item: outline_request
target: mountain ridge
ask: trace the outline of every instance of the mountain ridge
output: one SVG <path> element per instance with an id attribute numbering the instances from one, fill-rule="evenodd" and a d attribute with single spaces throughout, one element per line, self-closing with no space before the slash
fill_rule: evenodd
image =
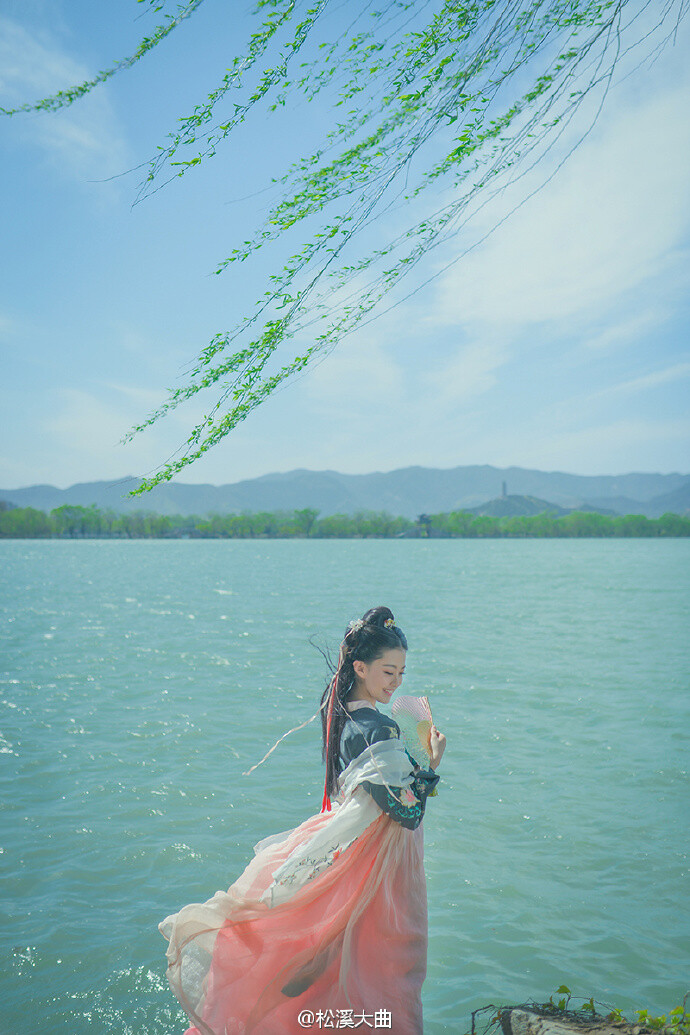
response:
<path id="1" fill-rule="evenodd" d="M 192 514 L 256 512 L 314 508 L 323 516 L 373 510 L 413 518 L 422 513 L 439 513 L 480 507 L 509 493 L 543 500 L 567 510 L 579 507 L 658 517 L 664 512 L 685 513 L 690 511 L 690 475 L 635 472 L 621 475 L 581 475 L 516 467 L 499 468 L 488 465 L 469 465 L 446 469 L 429 468 L 416 465 L 387 472 L 345 474 L 330 469 L 319 471 L 299 468 L 217 486 L 210 483 L 165 483 L 142 497 L 129 497 L 125 494 L 139 483 L 137 478 L 77 483 L 63 490 L 44 484 L 15 489 L 0 489 L 0 499 L 19 507 L 29 506 L 48 511 L 63 505 L 91 506 L 123 512 L 145 510 L 165 514 Z"/>

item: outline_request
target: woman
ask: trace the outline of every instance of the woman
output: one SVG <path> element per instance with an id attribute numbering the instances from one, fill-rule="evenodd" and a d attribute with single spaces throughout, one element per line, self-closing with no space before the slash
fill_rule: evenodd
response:
<path id="1" fill-rule="evenodd" d="M 434 726 L 429 737 L 430 769 L 421 769 L 403 749 L 398 724 L 378 711 L 377 704 L 386 704 L 403 679 L 407 642 L 388 608 L 376 607 L 348 627 L 340 649 L 337 669 L 321 701 L 326 780 L 322 812 L 291 831 L 266 839 L 255 847 L 255 857 L 235 884 L 205 903 L 186 906 L 159 926 L 166 939 L 170 987 L 195 1025 L 186 1035 L 289 1035 L 309 1028 L 386 1027 L 397 1035 L 419 1035 L 422 1031 L 421 988 L 426 969 L 427 922 L 421 822 L 427 798 L 439 780 L 435 773 L 445 747 L 445 739 Z"/>

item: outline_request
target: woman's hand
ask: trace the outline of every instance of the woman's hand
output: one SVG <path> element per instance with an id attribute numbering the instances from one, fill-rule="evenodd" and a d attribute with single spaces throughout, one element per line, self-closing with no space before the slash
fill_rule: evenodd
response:
<path id="1" fill-rule="evenodd" d="M 440 733 L 435 725 L 432 725 L 429 738 L 430 763 L 430 768 L 436 770 L 442 758 L 446 745 L 446 739 L 444 735 Z"/>

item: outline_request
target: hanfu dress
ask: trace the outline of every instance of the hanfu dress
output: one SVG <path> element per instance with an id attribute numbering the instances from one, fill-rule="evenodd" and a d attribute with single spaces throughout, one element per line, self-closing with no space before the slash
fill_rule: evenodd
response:
<path id="1" fill-rule="evenodd" d="M 168 978 L 172 989 L 193 1024 L 185 1035 L 298 1035 L 312 1014 L 314 1027 L 387 1027 L 396 1035 L 422 1035 L 421 987 L 426 973 L 427 911 L 421 823 L 428 795 L 435 792 L 438 776 L 416 764 L 403 746 L 396 722 L 362 702 L 351 702 L 339 747 L 344 768 L 332 810 L 311 817 L 295 829 L 266 839 L 256 845 L 254 858 L 234 885 L 202 904 L 187 905 L 158 925 L 167 940 Z"/>

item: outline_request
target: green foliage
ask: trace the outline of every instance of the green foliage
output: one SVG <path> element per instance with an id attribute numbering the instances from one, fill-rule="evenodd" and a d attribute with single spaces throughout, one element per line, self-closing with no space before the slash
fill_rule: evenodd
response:
<path id="1" fill-rule="evenodd" d="M 382 0 L 376 9 L 358 4 L 341 30 L 335 0 L 257 0 L 254 31 L 206 96 L 182 117 L 149 164 L 137 201 L 176 177 L 188 175 L 220 151 L 236 128 L 263 108 L 277 115 L 295 101 L 319 98 L 332 106 L 332 128 L 315 150 L 275 175 L 283 193 L 248 240 L 236 244 L 214 270 L 219 275 L 278 241 L 289 241 L 289 259 L 277 262 L 255 304 L 232 330 L 217 333 L 200 352 L 186 384 L 171 391 L 163 404 L 128 433 L 132 437 L 199 393 L 217 393 L 201 422 L 194 427 L 180 454 L 134 490 L 142 493 L 179 472 L 219 442 L 286 381 L 294 377 L 380 311 L 382 301 L 407 278 L 430 251 L 460 233 L 473 212 L 504 187 L 530 170 L 555 145 L 587 98 L 602 103 L 622 46 L 657 55 L 688 8 L 683 0 L 668 0 L 643 27 L 633 0 L 429 0 Z M 120 70 L 138 61 L 199 7 L 201 0 L 190 0 L 140 43 L 135 53 L 85 83 L 4 113 L 56 109 L 72 102 Z M 408 204 L 407 226 L 383 247 L 355 250 L 365 231 L 400 197 Z M 597 535 L 595 521 L 582 518 L 572 534 Z M 427 199 L 430 189 L 450 188 L 444 205 Z M 488 519 L 475 534 L 494 535 L 498 527 Z M 147 0 L 151 11 L 163 10 L 166 0 Z"/>
<path id="2" fill-rule="evenodd" d="M 199 7 L 203 0 L 190 0 L 185 4 L 179 5 L 175 15 L 166 14 L 164 23 L 156 27 L 151 35 L 143 38 L 133 54 L 116 62 L 107 69 L 100 72 L 93 78 L 82 83 L 60 91 L 53 95 L 36 101 L 28 102 L 11 109 L 0 108 L 0 114 L 11 116 L 21 113 L 58 110 L 71 104 L 119 72 L 132 66 L 168 36 L 181 22 L 187 18 Z M 163 8 L 164 0 L 147 0 L 155 14 Z"/>
<path id="3" fill-rule="evenodd" d="M 489 1018 L 482 1030 L 482 1035 L 487 1035 L 495 1029 L 499 1031 L 504 1025 L 505 1016 L 514 1010 L 530 1012 L 539 1016 L 554 1018 L 565 1023 L 563 1029 L 576 1031 L 580 1025 L 583 1033 L 593 1030 L 600 1031 L 609 1025 L 633 1030 L 636 1035 L 645 1032 L 661 1032 L 665 1035 L 690 1035 L 690 1015 L 687 1011 L 688 992 L 680 1005 L 660 1016 L 653 1016 L 645 1009 L 634 1011 L 632 1019 L 628 1019 L 620 1009 L 609 1007 L 595 1001 L 593 997 L 583 1001 L 579 1007 L 573 1004 L 582 997 L 576 997 L 564 983 L 556 991 L 557 1000 L 552 994 L 547 1002 L 541 1003 L 530 1002 L 496 1007 L 493 1003 L 472 1012 L 472 1030 L 464 1035 L 478 1035 L 476 1019 L 479 1014 L 488 1014 Z M 603 1015 L 596 1006 L 604 1006 L 609 1012 Z"/>
<path id="4" fill-rule="evenodd" d="M 50 521 L 44 512 L 29 507 L 27 508 L 16 508 L 0 511 L 0 538 L 41 538 L 50 537 L 53 531 Z"/>
<path id="5" fill-rule="evenodd" d="M 572 994 L 570 989 L 563 983 L 557 990 L 556 994 L 564 996 L 564 998 L 559 999 L 557 1003 L 554 1003 L 553 995 L 550 997 L 548 1004 L 544 1004 L 545 1008 L 549 1006 L 553 1007 L 561 1011 L 567 1010 Z"/>
<path id="6" fill-rule="evenodd" d="M 613 518 L 596 515 L 600 520 L 594 523 L 577 521 L 578 517 L 589 518 L 590 514 L 573 514 L 558 518 L 545 514 L 515 518 L 497 518 L 473 515 L 465 511 L 434 515 L 421 515 L 416 522 L 382 512 L 360 512 L 354 515 L 338 514 L 319 518 L 317 509 L 307 508 L 290 512 L 267 512 L 197 516 L 163 515 L 141 511 L 124 514 L 100 510 L 94 505 L 88 507 L 64 505 L 47 514 L 33 508 L 0 509 L 0 538 L 380 538 L 416 537 L 427 538 L 618 537 L 645 537 L 690 536 L 690 517 L 668 514 L 656 521 L 636 516 Z M 558 994 L 569 991 L 563 985 Z"/>
<path id="7" fill-rule="evenodd" d="M 687 1011 L 687 994 L 683 1004 L 672 1009 L 669 1013 L 656 1016 L 651 1015 L 646 1009 L 635 1011 L 636 1023 L 646 1030 L 659 1031 L 676 1035 L 690 1035 L 690 1015 Z"/>
<path id="8" fill-rule="evenodd" d="M 666 1013 L 655 1017 L 645 1008 L 633 1012 L 633 1020 L 628 1020 L 619 1008 L 613 1008 L 604 1019 L 615 1025 L 633 1025 L 644 1031 L 658 1031 L 671 1035 L 690 1035 L 690 1015 L 687 1011 L 687 1000 L 690 993 L 686 993 L 683 1003 Z M 570 1004 L 573 996 L 567 985 L 561 985 L 555 994 L 565 996 L 554 1003 L 553 995 L 542 1007 L 547 1012 L 557 1011 L 564 1013 L 570 1011 Z M 588 1013 L 593 1019 L 599 1016 L 593 996 L 581 1004 L 577 1010 L 581 1013 Z"/>

